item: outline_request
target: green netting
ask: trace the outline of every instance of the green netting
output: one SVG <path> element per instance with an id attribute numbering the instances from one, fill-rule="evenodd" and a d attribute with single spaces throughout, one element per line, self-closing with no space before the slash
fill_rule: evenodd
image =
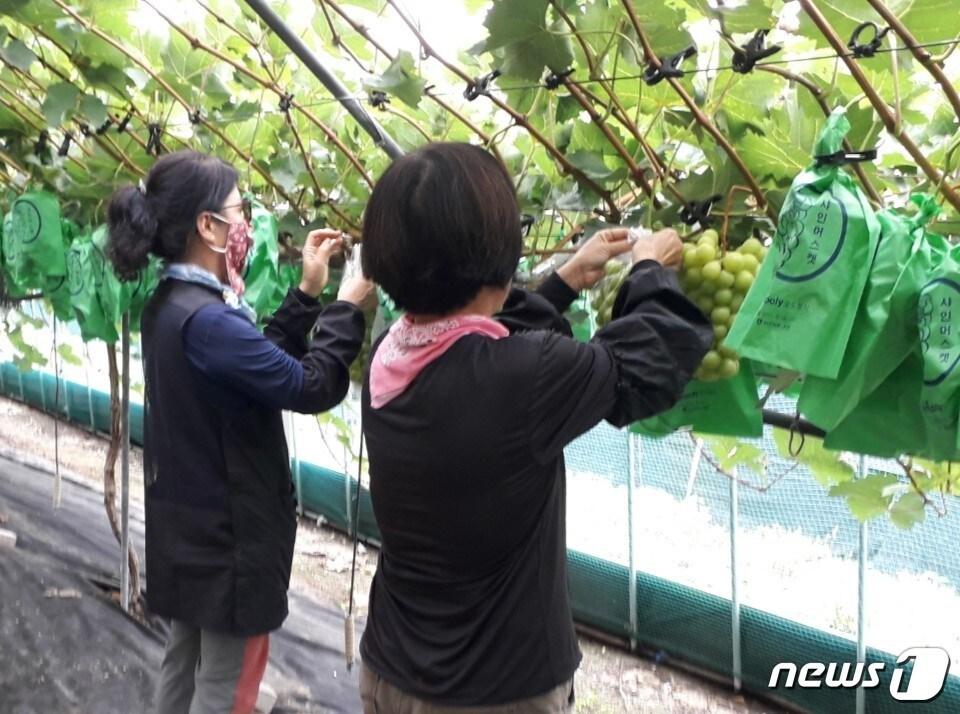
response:
<path id="1" fill-rule="evenodd" d="M 691 435 L 680 433 L 652 440 L 600 425 L 567 449 L 569 583 L 575 618 L 581 622 L 657 650 L 665 660 L 676 659 L 723 677 L 733 676 L 733 648 L 730 526 L 731 482 L 712 467 L 707 449 L 699 449 Z M 767 688 L 771 671 L 778 662 L 854 662 L 856 654 L 857 563 L 858 525 L 841 499 L 828 498 L 809 473 L 778 456 L 768 427 L 763 439 L 750 440 L 767 454 L 767 480 L 747 470 L 737 474 L 744 483 L 737 487 L 737 576 L 740 607 L 741 679 L 746 689 L 775 696 L 812 712 L 854 711 L 855 690 Z M 954 663 L 960 663 L 960 632 L 951 619 L 960 600 L 960 561 L 955 548 L 960 531 L 955 519 L 933 519 L 902 532 L 886 520 L 870 522 L 865 607 L 868 661 L 886 663 L 880 687 L 866 692 L 867 712 L 898 712 L 902 707 L 887 691 L 895 654 L 912 645 L 935 645 L 947 648 Z M 101 392 L 62 379 L 59 392 L 52 374 L 19 371 L 13 364 L 0 364 L 0 392 L 102 431 L 109 427 L 109 398 Z M 295 459 L 304 507 L 338 528 L 348 527 L 346 487 L 342 472 Z M 931 703 L 911 705 L 912 711 L 946 713 L 960 710 L 960 678 L 954 668 L 943 694 Z M 374 542 L 379 538 L 367 490 L 361 492 L 360 534 Z M 134 405 L 131 420 L 133 441 L 142 442 L 142 409 Z M 635 610 L 631 618 L 630 541 L 635 573 Z M 788 412 L 794 403 L 776 396 L 770 406 Z M 914 607 L 942 615 L 942 622 L 918 615 Z M 882 470 L 888 462 L 870 460 L 871 470 Z M 750 488 L 772 482 L 766 492 Z M 949 506 L 960 509 L 960 498 Z"/>

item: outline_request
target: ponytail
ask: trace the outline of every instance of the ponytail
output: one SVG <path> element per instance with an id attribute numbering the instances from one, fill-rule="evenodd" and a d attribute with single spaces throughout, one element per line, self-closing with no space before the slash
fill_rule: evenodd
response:
<path id="1" fill-rule="evenodd" d="M 111 199 L 108 210 L 108 224 L 109 236 L 107 252 L 116 274 L 123 280 L 133 280 L 148 265 L 149 255 L 153 250 L 158 231 L 158 223 L 153 213 L 147 197 L 139 188 L 129 185 L 119 189 Z"/>

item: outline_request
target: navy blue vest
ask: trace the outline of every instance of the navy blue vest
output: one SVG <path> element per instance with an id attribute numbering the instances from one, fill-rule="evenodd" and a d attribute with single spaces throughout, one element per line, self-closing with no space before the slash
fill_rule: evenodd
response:
<path id="1" fill-rule="evenodd" d="M 255 404 L 230 412 L 201 398 L 194 373 L 183 350 L 182 329 L 191 315 L 205 305 L 223 300 L 216 290 L 176 280 L 164 280 L 150 300 L 143 315 L 142 328 L 146 398 L 144 458 L 146 531 L 147 605 L 152 612 L 203 628 L 246 637 L 278 629 L 287 615 L 287 596 L 296 530 L 295 502 L 281 413 Z"/>

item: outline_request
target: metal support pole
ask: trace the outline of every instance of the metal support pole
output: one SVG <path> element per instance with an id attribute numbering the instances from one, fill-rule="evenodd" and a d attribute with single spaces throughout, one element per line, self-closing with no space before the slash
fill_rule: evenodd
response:
<path id="1" fill-rule="evenodd" d="M 858 571 L 857 636 L 857 662 L 866 664 L 865 627 L 865 587 L 867 556 L 867 524 L 864 520 L 859 523 L 858 544 Z M 865 714 L 865 689 L 861 686 L 856 688 L 856 714 Z M 866 474 L 866 460 L 864 455 L 859 455 L 858 478 L 864 478 Z"/>
<path id="2" fill-rule="evenodd" d="M 360 125 L 362 129 L 372 137 L 376 145 L 380 147 L 393 159 L 403 156 L 404 152 L 331 72 L 327 70 L 312 51 L 306 45 L 269 6 L 264 0 L 246 0 L 251 9 L 262 19 L 279 38 L 304 64 L 348 111 Z"/>
<path id="3" fill-rule="evenodd" d="M 700 438 L 696 438 L 695 447 L 689 471 L 685 494 L 685 499 L 689 498 L 692 494 L 697 479 L 704 446 L 704 441 Z"/>
<path id="4" fill-rule="evenodd" d="M 639 437 L 632 433 L 628 433 L 628 459 L 629 465 L 627 499 L 628 521 L 628 555 L 629 571 L 628 594 L 630 637 L 630 645 L 631 651 L 636 651 L 638 626 L 637 613 L 637 574 L 636 559 L 637 551 L 635 521 L 635 507 L 636 501 L 635 480 L 640 470 L 642 462 Z"/>
<path id="5" fill-rule="evenodd" d="M 345 486 L 345 502 L 346 522 L 347 532 L 351 534 L 353 527 L 353 515 L 352 496 L 351 469 L 349 461 L 349 451 L 346 443 L 343 443 L 343 471 Z M 343 422 L 349 425 L 352 430 L 352 426 L 346 417 L 346 410 L 343 402 L 341 402 L 340 409 L 340 415 Z M 360 495 L 359 490 L 360 485 L 358 479 L 358 492 L 357 497 L 359 500 Z"/>
<path id="6" fill-rule="evenodd" d="M 84 368 L 87 396 L 89 423 L 88 427 L 92 434 L 96 432 L 96 426 L 89 373 L 90 356 L 85 342 L 84 345 Z"/>
<path id="7" fill-rule="evenodd" d="M 130 481 L 129 476 L 130 446 L 130 340 L 129 313 L 125 312 L 122 317 L 122 373 L 121 396 L 121 525 L 121 605 L 124 612 L 129 612 L 130 601 L 129 582 L 130 578 L 128 553 L 129 549 L 129 495 Z"/>
<path id="8" fill-rule="evenodd" d="M 304 513 L 302 487 L 302 476 L 301 461 L 299 458 L 296 435 L 296 415 L 291 412 L 289 417 L 290 431 L 290 438 L 292 447 L 294 467 L 294 474 L 298 508 L 298 514 L 303 517 Z"/>
<path id="9" fill-rule="evenodd" d="M 20 394 L 20 398 L 21 402 L 26 402 L 25 397 L 25 391 L 23 381 L 23 374 L 22 370 L 18 367 L 17 371 L 18 379 L 18 383 Z"/>
<path id="10" fill-rule="evenodd" d="M 737 470 L 733 469 L 730 480 L 730 536 L 731 558 L 731 587 L 732 663 L 732 672 L 735 691 L 740 692 L 742 684 L 742 661 L 741 638 L 739 585 L 737 551 L 738 511 L 738 487 Z"/>

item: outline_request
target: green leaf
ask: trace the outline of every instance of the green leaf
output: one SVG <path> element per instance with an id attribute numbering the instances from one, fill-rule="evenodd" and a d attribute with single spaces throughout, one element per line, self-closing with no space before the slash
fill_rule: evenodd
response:
<path id="1" fill-rule="evenodd" d="M 79 93 L 76 87 L 70 84 L 60 83 L 50 86 L 42 106 L 42 111 L 50 127 L 58 127 L 63 124 L 67 114 L 74 109 Z"/>
<path id="2" fill-rule="evenodd" d="M 790 145 L 786 137 L 776 132 L 763 136 L 748 130 L 740 142 L 739 152 L 744 161 L 755 175 L 789 181 L 804 168 L 808 159 L 807 155 L 797 148 Z"/>
<path id="3" fill-rule="evenodd" d="M 101 125 L 106 119 L 108 115 L 108 110 L 101 100 L 92 94 L 86 94 L 81 101 L 80 106 L 80 112 L 92 125 L 97 126 Z"/>
<path id="4" fill-rule="evenodd" d="M 912 491 L 903 495 L 890 509 L 890 517 L 892 522 L 897 526 L 903 529 L 909 529 L 915 524 L 923 522 L 925 515 L 925 511 L 923 498 L 916 492 Z"/>
<path id="5" fill-rule="evenodd" d="M 783 429 L 773 429 L 773 437 L 781 456 L 790 459 L 794 459 L 809 468 L 816 480 L 825 487 L 829 487 L 848 482 L 854 479 L 854 470 L 847 464 L 840 460 L 838 452 L 830 451 L 824 448 L 822 439 L 808 436 L 803 441 L 803 446 L 797 457 L 790 454 L 790 432 Z M 795 445 L 799 443 L 799 435 L 795 439 Z"/>
<path id="6" fill-rule="evenodd" d="M 491 52 L 500 48 L 504 49 L 504 62 L 500 69 L 504 74 L 532 81 L 540 80 L 545 67 L 558 72 L 568 69 L 574 60 L 570 39 L 561 33 L 567 30 L 565 25 L 558 25 L 554 28 L 548 28 L 546 16 L 549 0 L 495 0 L 483 23 L 489 34 L 485 41 L 479 46 L 481 51 Z"/>
<path id="7" fill-rule="evenodd" d="M 382 76 L 369 79 L 363 84 L 367 89 L 383 91 L 396 97 L 411 108 L 417 108 L 427 82 L 417 75 L 414 57 L 408 51 L 400 51 Z"/>
<path id="8" fill-rule="evenodd" d="M 862 521 L 877 517 L 886 513 L 892 500 L 891 488 L 899 485 L 898 479 L 894 476 L 885 474 L 874 474 L 866 477 L 841 483 L 830 488 L 829 495 L 845 498 L 849 508 L 855 517 Z"/>
<path id="9" fill-rule="evenodd" d="M 627 176 L 627 169 L 623 167 L 612 169 L 605 164 L 602 155 L 593 152 L 581 150 L 571 153 L 567 157 L 571 164 L 582 171 L 585 175 L 592 179 L 603 182 L 614 181 L 619 181 Z"/>
<path id="10" fill-rule="evenodd" d="M 74 366 L 82 366 L 83 362 L 73 349 L 71 345 L 67 343 L 63 343 L 57 346 L 57 352 L 61 359 L 67 364 Z"/>
<path id="11" fill-rule="evenodd" d="M 766 466 L 766 457 L 763 451 L 755 445 L 743 442 L 733 437 L 703 436 L 704 443 L 709 447 L 721 469 L 729 473 L 741 465 L 758 473 L 764 473 Z"/>
<path id="12" fill-rule="evenodd" d="M 3 49 L 0 53 L 5 61 L 23 71 L 28 71 L 30 67 L 36 59 L 35 54 L 23 43 L 19 40 L 12 40 Z"/>

